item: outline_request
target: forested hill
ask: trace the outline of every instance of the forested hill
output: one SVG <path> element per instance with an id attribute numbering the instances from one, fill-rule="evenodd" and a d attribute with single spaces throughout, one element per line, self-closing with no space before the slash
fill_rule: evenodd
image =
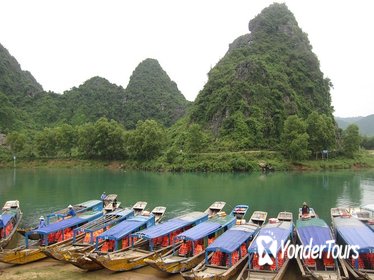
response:
<path id="1" fill-rule="evenodd" d="M 364 117 L 355 117 L 347 118 L 335 117 L 335 119 L 337 123 L 340 128 L 345 129 L 351 124 L 354 124 L 358 126 L 360 131 L 360 134 L 368 136 L 374 136 L 374 114 Z"/>
<path id="2" fill-rule="evenodd" d="M 266 8 L 262 12 L 249 22 L 249 33 L 234 40 L 226 54 L 208 74 L 208 81 L 196 99 L 192 109 L 191 122 L 195 122 L 208 128 L 217 136 L 232 139 L 246 139 L 246 143 L 241 143 L 242 148 L 263 147 L 272 147 L 279 142 L 284 122 L 289 115 L 297 115 L 305 120 L 312 111 L 325 114 L 333 120 L 330 93 L 330 80 L 324 76 L 320 69 L 319 60 L 313 52 L 307 36 L 299 27 L 294 15 L 290 12 L 286 5 L 275 3 Z"/>
<path id="3" fill-rule="evenodd" d="M 120 86 L 111 83 L 106 79 L 99 77 L 93 77 L 78 87 L 75 87 L 70 90 L 65 92 L 61 97 L 63 103 L 65 107 L 61 112 L 60 117 L 61 120 L 65 120 L 69 123 L 74 125 L 89 122 L 94 122 L 104 116 L 108 118 L 123 122 L 124 108 L 124 99 L 125 101 L 124 89 Z"/>
<path id="4" fill-rule="evenodd" d="M 184 115 L 189 102 L 185 98 L 181 93 L 176 85 L 162 68 L 157 60 L 148 58 L 140 63 L 133 72 L 128 85 L 125 91 L 126 100 L 125 101 L 125 120 L 129 123 L 131 127 L 135 126 L 137 120 L 155 119 L 166 126 L 169 126 L 176 122 L 177 119 Z"/>
<path id="5" fill-rule="evenodd" d="M 43 92 L 43 88 L 28 71 L 23 71 L 15 58 L 0 44 L 0 132 L 12 130 L 23 127 L 27 127 L 30 121 L 30 117 L 24 109 L 29 104 L 34 100 L 36 96 Z"/>
<path id="6" fill-rule="evenodd" d="M 26 128 L 39 129 L 46 127 L 52 127 L 63 123 L 78 125 L 88 122 L 94 122 L 103 117 L 115 120 L 129 128 L 134 128 L 138 120 L 153 119 L 166 126 L 170 126 L 185 113 L 188 103 L 175 84 L 161 67 L 156 59 L 148 59 L 140 63 L 133 73 L 127 89 L 118 86 L 101 77 L 93 77 L 79 86 L 66 91 L 62 95 L 51 92 L 45 92 L 42 87 L 27 70 L 23 72 L 17 60 L 0 44 L 0 133 Z"/>
<path id="7" fill-rule="evenodd" d="M 15 58 L 0 44 L 0 92 L 6 94 L 11 101 L 17 105 L 24 104 L 26 97 L 32 97 L 39 93 L 43 91 L 42 87 L 28 71 L 23 71 L 21 67 Z"/>

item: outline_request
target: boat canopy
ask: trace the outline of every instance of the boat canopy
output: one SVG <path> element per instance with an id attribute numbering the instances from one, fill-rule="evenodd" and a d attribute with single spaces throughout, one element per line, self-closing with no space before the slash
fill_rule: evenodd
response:
<path id="1" fill-rule="evenodd" d="M 64 229 L 73 227 L 81 224 L 87 222 L 94 220 L 102 216 L 102 212 L 100 211 L 96 211 L 94 212 L 88 212 L 84 214 L 59 221 L 55 223 L 46 225 L 45 227 L 34 229 L 26 233 L 25 237 L 27 238 L 27 236 L 35 233 L 44 235 L 56 232 Z"/>
<path id="2" fill-rule="evenodd" d="M 16 214 L 15 212 L 7 212 L 9 213 L 4 213 L 1 215 L 0 216 L 0 228 L 1 228 L 5 227 L 8 223 Z"/>
<path id="3" fill-rule="evenodd" d="M 143 230 L 137 233 L 135 233 L 131 236 L 136 236 L 142 238 L 148 239 L 152 239 L 166 235 L 167 235 L 177 230 L 190 225 L 194 224 L 198 224 L 207 220 L 208 220 L 208 214 L 201 212 L 193 212 L 188 214 L 171 219 L 161 224 L 155 226 L 148 229 Z"/>
<path id="4" fill-rule="evenodd" d="M 123 221 L 110 229 L 97 236 L 96 240 L 100 239 L 104 239 L 119 240 L 133 232 L 137 230 L 144 225 L 147 224 L 150 226 L 155 224 L 155 218 L 152 214 L 152 216 L 137 216 L 124 221 Z"/>
<path id="5" fill-rule="evenodd" d="M 73 204 L 73 208 L 76 213 L 80 213 L 88 210 L 99 211 L 97 210 L 102 210 L 103 206 L 102 204 L 103 204 L 101 200 L 90 200 L 85 202 L 84 202 L 74 205 Z M 47 215 L 46 217 L 47 219 L 47 223 L 48 223 L 50 218 L 55 217 L 62 218 L 66 217 L 68 212 L 68 208 L 64 208 L 64 209 L 57 211 Z"/>
<path id="6" fill-rule="evenodd" d="M 246 225 L 237 225 L 233 227 L 224 233 L 219 237 L 211 244 L 207 247 L 206 252 L 215 251 L 219 251 L 230 254 L 236 250 L 244 243 L 252 237 L 257 230 L 259 226 L 252 224 L 248 224 Z"/>
<path id="7" fill-rule="evenodd" d="M 94 220 L 78 228 L 74 229 L 74 237 L 77 232 L 81 231 L 88 232 L 94 232 L 98 230 L 102 229 L 115 223 L 118 223 L 134 215 L 134 211 L 131 209 L 117 209 L 117 210 L 106 214 L 100 218 L 96 220 Z"/>
<path id="8" fill-rule="evenodd" d="M 333 240 L 333 238 L 330 229 L 326 223 L 322 219 L 316 218 L 306 220 L 297 220 L 296 224 L 296 228 L 298 236 L 301 242 L 304 246 L 309 245 L 311 241 L 312 246 L 328 246 L 327 241 Z M 328 247 L 323 250 L 328 251 Z"/>
<path id="9" fill-rule="evenodd" d="M 230 215 L 229 216 L 223 217 L 212 218 L 211 220 L 201 223 L 194 227 L 180 234 L 175 238 L 177 239 L 186 240 L 190 240 L 194 241 L 199 240 L 209 235 L 226 226 L 230 227 L 235 224 L 236 219 L 234 216 Z"/>
<path id="10" fill-rule="evenodd" d="M 286 242 L 292 232 L 292 223 L 287 221 L 277 223 L 273 224 L 267 223 L 264 227 L 260 229 L 259 233 L 256 238 L 256 239 L 260 237 L 261 236 L 268 236 L 277 241 L 277 247 L 276 251 L 278 252 L 280 250 L 282 243 L 282 241 Z M 258 253 L 258 249 L 257 242 L 252 242 L 248 250 L 248 252 L 254 253 Z M 265 250 L 269 253 L 271 253 L 270 248 L 273 242 L 270 242 L 266 244 L 262 244 Z"/>
<path id="11" fill-rule="evenodd" d="M 359 220 L 352 217 L 348 218 L 342 217 L 335 217 L 334 220 L 334 225 L 341 238 L 344 240 L 347 245 L 359 246 L 358 252 L 362 253 L 367 252 L 372 252 L 374 249 L 374 232 L 367 226 Z"/>
<path id="12" fill-rule="evenodd" d="M 43 234 L 48 234 L 52 233 L 68 228 L 84 223 L 86 220 L 80 217 L 79 217 L 76 216 L 69 219 L 62 220 L 58 222 L 51 224 L 48 225 L 42 228 L 35 229 L 30 232 L 34 233 Z"/>
<path id="13" fill-rule="evenodd" d="M 374 204 L 370 204 L 360 207 L 365 210 L 370 211 L 374 213 Z"/>
<path id="14" fill-rule="evenodd" d="M 176 238 L 177 239 L 191 240 L 195 241 L 203 238 L 213 233 L 221 227 L 222 226 L 218 223 L 212 222 L 207 221 L 207 222 L 202 223 L 178 235 Z"/>

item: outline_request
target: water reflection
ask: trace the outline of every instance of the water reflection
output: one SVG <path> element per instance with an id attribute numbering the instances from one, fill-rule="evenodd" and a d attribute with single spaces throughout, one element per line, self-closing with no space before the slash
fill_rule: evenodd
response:
<path id="1" fill-rule="evenodd" d="M 98 199 L 103 191 L 110 193 L 117 193 L 122 205 L 129 206 L 140 200 L 148 201 L 149 209 L 162 204 L 167 206 L 167 218 L 195 210 L 205 210 L 213 201 L 220 200 L 226 201 L 226 212 L 230 211 L 236 204 L 250 204 L 250 213 L 254 210 L 264 210 L 269 212 L 269 217 L 276 216 L 279 211 L 287 210 L 297 214 L 297 210 L 303 201 L 314 207 L 319 215 L 328 222 L 330 221 L 330 208 L 335 206 L 354 207 L 364 204 L 374 203 L 374 171 L 357 171 L 311 172 L 306 173 L 292 172 L 278 172 L 266 174 L 258 173 L 186 173 L 180 174 L 170 173 L 130 172 L 96 169 L 89 170 L 69 169 L 32 169 L 6 170 L 2 169 L 0 173 L 0 204 L 7 200 L 16 199 L 20 200 L 24 215 L 23 223 L 27 225 L 32 223 L 40 215 L 72 204 L 91 199 Z"/>

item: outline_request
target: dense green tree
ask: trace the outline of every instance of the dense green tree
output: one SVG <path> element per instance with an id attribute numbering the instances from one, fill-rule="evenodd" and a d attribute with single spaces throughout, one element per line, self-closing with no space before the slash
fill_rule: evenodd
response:
<path id="1" fill-rule="evenodd" d="M 94 158 L 98 155 L 96 155 L 95 146 L 96 138 L 95 133 L 96 133 L 94 124 L 90 123 L 86 123 L 78 127 L 78 140 L 77 142 L 78 150 L 81 156 L 85 158 Z"/>
<path id="2" fill-rule="evenodd" d="M 95 139 L 94 150 L 97 156 L 102 159 L 119 159 L 124 158 L 125 154 L 124 130 L 123 127 L 113 120 L 109 121 L 105 118 L 101 118 L 94 124 L 95 134 Z"/>
<path id="3" fill-rule="evenodd" d="M 166 132 L 163 126 L 154 120 L 148 120 L 144 121 L 139 121 L 137 124 L 136 129 L 129 134 L 127 139 L 129 153 L 135 158 L 141 160 L 148 160 L 153 159 L 161 154 L 166 144 Z"/>
<path id="4" fill-rule="evenodd" d="M 309 150 L 316 154 L 321 152 L 323 150 L 331 150 L 334 146 L 336 137 L 335 134 L 335 127 L 332 119 L 323 114 L 319 114 L 315 111 L 308 116 L 307 121 L 307 132 L 309 136 Z"/>
<path id="5" fill-rule="evenodd" d="M 281 142 L 282 150 L 285 156 L 290 159 L 295 160 L 301 160 L 305 159 L 310 155 L 310 151 L 308 149 L 308 140 L 309 138 L 306 132 L 306 123 L 300 118 L 294 115 L 293 116 L 289 116 L 286 120 L 284 124 L 283 131 L 281 138 Z"/>
<path id="6" fill-rule="evenodd" d="M 124 134 L 125 132 L 122 126 L 113 120 L 109 120 L 105 118 L 101 118 L 93 124 L 89 123 L 83 125 L 78 128 L 78 145 L 79 151 L 82 156 L 86 158 L 106 159 L 123 159 L 125 156 L 125 139 Z"/>
<path id="7" fill-rule="evenodd" d="M 373 137 L 369 137 L 365 136 L 362 139 L 362 144 L 361 142 L 362 147 L 368 150 L 373 150 L 374 148 L 374 135 Z"/>
<path id="8" fill-rule="evenodd" d="M 202 150 L 206 145 L 206 140 L 207 136 L 204 133 L 200 125 L 196 124 L 191 124 L 188 129 L 186 136 L 186 143 L 185 141 L 187 151 L 194 153 L 201 152 Z"/>
<path id="9" fill-rule="evenodd" d="M 231 150 L 236 150 L 247 149 L 254 146 L 254 135 L 250 131 L 248 124 L 245 117 L 241 111 L 237 111 L 228 117 L 223 123 L 222 131 L 221 135 L 222 135 L 224 140 L 227 139 L 232 141 L 231 146 Z"/>
<path id="10" fill-rule="evenodd" d="M 10 147 L 11 150 L 14 155 L 17 155 L 24 149 L 26 142 L 27 139 L 25 134 L 18 132 L 11 132 L 13 133 L 9 133 L 6 138 L 6 142 Z"/>
<path id="11" fill-rule="evenodd" d="M 68 124 L 63 124 L 55 128 L 56 134 L 56 142 L 58 150 L 65 155 L 70 156 L 71 156 L 72 149 L 77 145 L 77 129 L 74 127 Z"/>
<path id="12" fill-rule="evenodd" d="M 355 153 L 358 152 L 361 141 L 361 138 L 359 134 L 359 129 L 357 125 L 353 124 L 351 124 L 344 130 L 343 137 L 343 150 L 345 155 L 349 157 L 354 157 Z"/>
<path id="13" fill-rule="evenodd" d="M 40 156 L 49 157 L 55 157 L 57 154 L 58 150 L 57 143 L 56 130 L 51 128 L 45 128 L 36 135 L 35 143 L 37 151 Z"/>

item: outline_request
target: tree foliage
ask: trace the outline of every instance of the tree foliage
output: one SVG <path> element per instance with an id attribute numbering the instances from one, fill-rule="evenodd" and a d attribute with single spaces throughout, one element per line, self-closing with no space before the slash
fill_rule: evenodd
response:
<path id="1" fill-rule="evenodd" d="M 310 151 L 308 149 L 308 141 L 309 137 L 306 131 L 306 123 L 300 118 L 294 115 L 288 117 L 284 124 L 284 130 L 282 134 L 281 139 L 282 150 L 285 156 L 290 159 L 295 160 L 301 160 L 306 159 L 310 155 Z"/>
<path id="2" fill-rule="evenodd" d="M 109 121 L 107 118 L 102 118 L 93 124 L 88 123 L 78 127 L 78 149 L 81 156 L 85 158 L 104 159 L 120 159 L 125 157 L 125 132 L 122 126 L 113 120 Z"/>
<path id="3" fill-rule="evenodd" d="M 361 141 L 361 138 L 359 134 L 359 129 L 357 125 L 353 124 L 351 124 L 344 130 L 343 137 L 343 146 L 345 155 L 349 157 L 354 157 L 355 153 L 358 152 Z"/>
<path id="4" fill-rule="evenodd" d="M 185 144 L 186 146 L 186 150 L 189 152 L 195 153 L 200 152 L 206 147 L 207 136 L 203 131 L 200 125 L 196 124 L 191 124 L 188 129 L 186 136 L 186 140 Z"/>
<path id="5" fill-rule="evenodd" d="M 309 150 L 314 153 L 318 153 L 324 150 L 332 150 L 333 147 L 334 149 L 336 136 L 335 135 L 335 127 L 332 119 L 323 114 L 319 114 L 314 110 L 308 117 L 306 121 L 307 125 L 307 132 L 309 136 Z"/>
<path id="6" fill-rule="evenodd" d="M 27 139 L 25 134 L 18 132 L 11 132 L 13 133 L 9 133 L 6 138 L 6 142 L 10 147 L 11 150 L 13 154 L 17 154 L 23 150 Z"/>
<path id="7" fill-rule="evenodd" d="M 139 121 L 136 126 L 136 129 L 130 133 L 129 133 L 127 141 L 128 145 L 128 151 L 131 156 L 137 159 L 142 160 L 149 160 L 159 156 L 165 147 L 167 139 L 166 136 L 166 132 L 163 126 L 154 120 L 147 120 L 143 121 Z"/>

